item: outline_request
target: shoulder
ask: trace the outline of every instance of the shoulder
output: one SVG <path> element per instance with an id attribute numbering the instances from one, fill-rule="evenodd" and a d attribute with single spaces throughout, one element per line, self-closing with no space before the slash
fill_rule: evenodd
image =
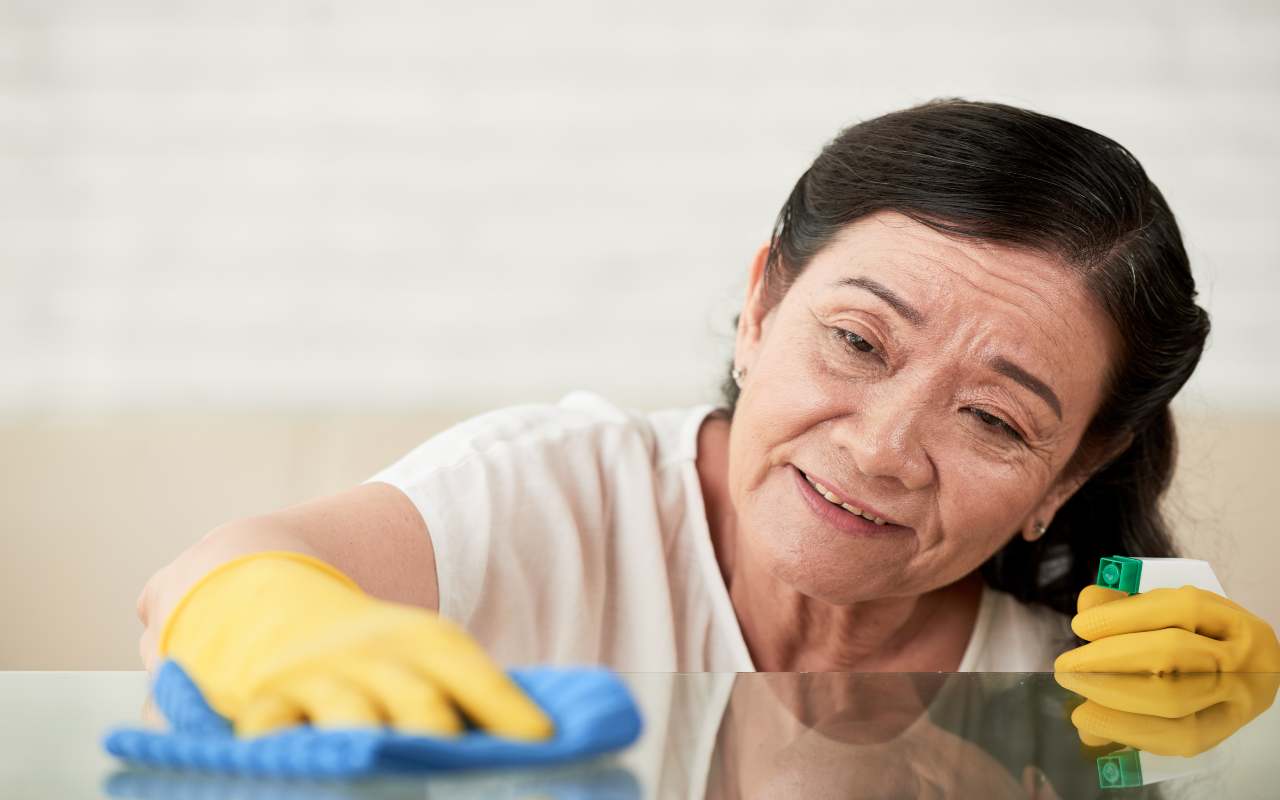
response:
<path id="1" fill-rule="evenodd" d="M 1001 671 L 1016 672 L 1051 671 L 1053 662 L 1057 655 L 1075 645 L 1069 617 L 1043 605 L 1023 603 L 1008 593 L 989 587 L 984 588 L 983 607 L 978 631 L 983 639 L 973 671 Z"/>
<path id="2" fill-rule="evenodd" d="M 679 501 L 683 470 L 666 467 L 695 460 L 699 423 L 714 407 L 710 405 L 646 412 L 626 409 L 594 393 L 575 390 L 556 402 L 510 406 L 474 416 L 439 432 L 364 482 L 384 482 L 401 490 L 418 505 L 429 527 L 441 504 L 467 504 L 470 514 L 493 517 L 508 513 L 528 522 L 535 513 L 563 515 L 570 510 L 580 523 L 599 525 L 621 501 L 630 506 L 646 501 L 665 508 Z"/>
<path id="3" fill-rule="evenodd" d="M 441 614 L 457 621 L 518 616 L 533 607 L 546 616 L 559 598 L 584 596 L 593 586 L 569 586 L 575 576 L 591 582 L 603 556 L 615 505 L 652 491 L 661 435 L 644 414 L 627 410 L 591 392 L 570 392 L 555 403 L 533 403 L 500 408 L 473 416 L 435 434 L 365 481 L 386 483 L 400 490 L 412 503 L 423 520 L 434 550 Z M 485 587 L 536 587 L 543 594 L 497 595 Z"/>
<path id="4" fill-rule="evenodd" d="M 574 391 L 554 403 L 521 404 L 492 410 L 461 421 L 435 434 L 369 480 L 401 484 L 424 475 L 482 461 L 544 461 L 554 452 L 557 467 L 584 466 L 583 457 L 592 462 L 624 452 L 642 456 L 656 457 L 659 443 L 654 427 L 645 414 L 625 409 L 592 392 Z"/>

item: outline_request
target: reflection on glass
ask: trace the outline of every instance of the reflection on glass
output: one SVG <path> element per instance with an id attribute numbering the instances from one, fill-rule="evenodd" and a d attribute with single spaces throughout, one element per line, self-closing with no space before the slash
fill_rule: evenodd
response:
<path id="1" fill-rule="evenodd" d="M 345 782 L 296 782 L 143 770 L 117 772 L 105 787 L 109 796 L 125 798 L 251 798 L 257 800 L 472 797 L 634 800 L 641 798 L 847 798 L 886 797 L 1079 798 L 1233 796 L 1222 788 L 1271 779 L 1267 763 L 1279 728 L 1273 703 L 1280 686 L 1280 674 L 1223 674 L 1156 677 L 1125 675 L 979 674 L 702 673 L 698 674 L 635 674 L 626 677 L 645 713 L 645 733 L 636 747 L 605 760 L 553 768 Z M 1238 759 L 1233 743 L 1251 744 L 1255 754 Z M 1256 796 L 1270 796 L 1260 783 Z"/>
<path id="2" fill-rule="evenodd" d="M 352 780 L 298 780 L 248 777 L 141 768 L 120 770 L 109 776 L 102 787 L 107 797 L 143 800 L 311 800 L 422 800 L 435 797 L 459 798 L 536 798 L 550 800 L 641 800 L 640 785 L 629 769 L 605 759 L 565 768 L 529 769 L 423 777 L 383 777 Z"/>
<path id="3" fill-rule="evenodd" d="M 1051 798 L 1080 795 L 1077 789 L 1096 788 L 1092 768 L 1066 719 L 1069 694 L 1055 684 L 1024 675 L 870 674 L 740 674 L 725 707 L 706 784 L 707 798 L 774 796 L 817 797 L 936 797 Z"/>
<path id="4" fill-rule="evenodd" d="M 704 781 L 696 774 L 689 787 L 705 786 L 705 797 L 951 797 L 1040 798 L 1109 797 L 1116 788 L 1129 788 L 1132 796 L 1167 797 L 1179 786 L 1189 789 L 1214 768 L 1213 748 L 1273 704 L 1280 675 L 1189 675 L 1169 677 L 1102 675 L 1053 676 L 1045 674 L 810 674 L 743 674 L 726 690 Z"/>
<path id="5" fill-rule="evenodd" d="M 1205 772 L 1213 768 L 1212 749 L 1272 706 L 1280 683 L 1280 673 L 1200 673 L 1161 675 L 1061 673 L 1054 676 L 1059 684 L 1085 699 L 1070 716 L 1083 744 L 1093 747 L 1123 747 L 1097 759 L 1099 785 L 1105 788 L 1148 786 L 1165 780 Z"/>

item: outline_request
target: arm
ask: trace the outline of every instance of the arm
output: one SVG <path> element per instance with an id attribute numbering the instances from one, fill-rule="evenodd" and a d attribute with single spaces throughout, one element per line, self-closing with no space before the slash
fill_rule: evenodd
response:
<path id="1" fill-rule="evenodd" d="M 152 578 L 138 604 L 145 626 L 141 652 L 150 671 L 164 658 L 173 659 L 199 689 L 209 706 L 232 723 L 238 736 L 253 737 L 302 722 L 323 728 L 391 725 L 404 732 L 453 736 L 465 729 L 463 716 L 496 735 L 545 740 L 555 729 L 550 719 L 463 629 L 439 617 L 433 548 L 418 510 L 396 487 L 374 482 L 329 497 L 218 527 Z"/>
<path id="2" fill-rule="evenodd" d="M 215 528 L 148 579 L 138 600 L 137 613 L 145 628 L 140 641 L 140 654 L 148 671 L 155 669 L 157 640 L 171 609 L 197 580 L 218 565 L 248 553 L 275 550 L 295 551 L 324 560 L 355 580 L 363 590 L 376 598 L 418 606 L 431 611 L 438 611 L 438 591 L 434 553 L 427 528 L 415 506 L 401 491 L 385 483 L 369 483 L 323 498 L 316 499 L 275 512 L 237 520 Z"/>

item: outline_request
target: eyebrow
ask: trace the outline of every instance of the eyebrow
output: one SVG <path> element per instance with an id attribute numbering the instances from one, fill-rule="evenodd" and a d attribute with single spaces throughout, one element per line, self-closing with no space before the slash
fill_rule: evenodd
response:
<path id="1" fill-rule="evenodd" d="M 842 278 L 830 285 L 834 288 L 847 287 L 861 288 L 877 296 L 913 326 L 919 327 L 926 323 L 925 316 L 889 288 L 869 278 L 859 276 Z M 994 371 L 1011 379 L 1038 395 L 1047 403 L 1061 421 L 1062 417 L 1061 403 L 1055 392 L 1043 381 L 1016 364 L 1003 357 L 998 356 L 991 359 L 988 363 Z"/>
<path id="2" fill-rule="evenodd" d="M 1041 397 L 1052 409 L 1061 421 L 1062 413 L 1061 404 L 1058 397 L 1048 385 L 1019 366 L 1002 357 L 996 356 L 989 361 L 989 366 L 997 372 L 1017 382 Z"/>
<path id="3" fill-rule="evenodd" d="M 830 285 L 834 288 L 849 286 L 863 289 L 872 293 L 882 300 L 913 326 L 918 327 L 924 324 L 926 320 L 923 314 L 906 302 L 897 294 L 883 285 L 869 278 L 859 277 L 845 277 Z"/>

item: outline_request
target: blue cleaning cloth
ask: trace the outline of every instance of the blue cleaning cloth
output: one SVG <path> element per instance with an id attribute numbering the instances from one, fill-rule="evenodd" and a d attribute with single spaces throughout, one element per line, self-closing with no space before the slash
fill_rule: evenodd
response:
<path id="1" fill-rule="evenodd" d="M 253 739 L 235 737 L 231 724 L 208 705 L 197 686 L 176 661 L 169 660 L 162 663 L 152 688 L 155 703 L 171 725 L 169 732 L 123 728 L 111 730 L 102 741 L 106 751 L 130 763 L 200 769 L 230 774 L 282 777 L 351 777 L 382 773 L 414 773 L 508 766 L 552 764 L 593 756 L 622 748 L 637 740 L 642 726 L 640 714 L 627 688 L 616 675 L 604 668 L 537 667 L 511 670 L 508 675 L 548 714 L 557 729 L 550 740 L 523 743 L 472 729 L 452 738 L 404 734 L 388 728 L 316 729 L 304 724 Z"/>

